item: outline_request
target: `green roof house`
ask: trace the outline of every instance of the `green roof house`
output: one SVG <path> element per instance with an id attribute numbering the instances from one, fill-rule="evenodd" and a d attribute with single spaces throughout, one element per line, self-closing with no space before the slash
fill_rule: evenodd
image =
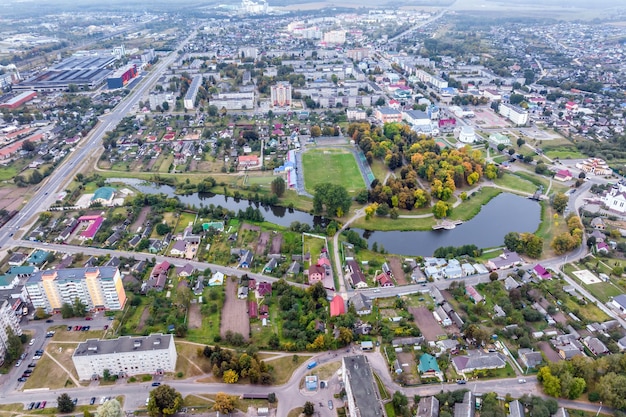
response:
<path id="1" fill-rule="evenodd" d="M 111 187 L 100 187 L 95 191 L 93 196 L 91 199 L 91 203 L 99 203 L 105 206 L 112 204 L 115 193 L 115 189 Z"/>
<path id="2" fill-rule="evenodd" d="M 427 378 L 441 378 L 442 374 L 438 364 L 436 358 L 429 354 L 423 354 L 420 358 L 418 366 L 418 370 L 421 376 Z"/>

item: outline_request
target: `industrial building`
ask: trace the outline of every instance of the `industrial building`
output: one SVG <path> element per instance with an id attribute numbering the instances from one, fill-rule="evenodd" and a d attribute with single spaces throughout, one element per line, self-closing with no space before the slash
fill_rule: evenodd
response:
<path id="1" fill-rule="evenodd" d="M 195 108 L 195 104 L 199 88 L 203 81 L 202 75 L 196 75 L 193 79 L 184 98 L 184 105 L 185 109 L 191 110 Z"/>
<path id="2" fill-rule="evenodd" d="M 367 358 L 363 355 L 343 357 L 342 364 L 342 373 L 344 380 L 347 400 L 348 404 L 347 415 L 351 417 L 383 417 L 385 416 L 377 387 Z"/>
<path id="3" fill-rule="evenodd" d="M 37 97 L 36 91 L 26 91 L 0 104 L 0 108 L 4 108 L 13 109 L 17 108 L 29 101 Z"/>
<path id="4" fill-rule="evenodd" d="M 137 76 L 137 68 L 135 64 L 130 64 L 117 70 L 107 78 L 107 85 L 108 89 L 112 89 L 123 88 L 131 80 Z"/>
<path id="5" fill-rule="evenodd" d="M 115 62 L 115 57 L 91 56 L 79 57 L 81 56 L 73 56 L 50 68 L 34 76 L 23 82 L 13 86 L 13 91 L 25 91 L 32 90 L 38 92 L 68 91 L 70 85 L 74 85 L 78 88 L 84 90 L 93 89 L 103 84 L 112 71 L 109 67 Z"/>
<path id="6" fill-rule="evenodd" d="M 74 268 L 39 271 L 32 274 L 26 282 L 25 287 L 32 304 L 36 308 L 42 308 L 48 313 L 57 312 L 61 310 L 63 304 L 73 304 L 77 297 L 90 310 L 122 310 L 126 301 L 126 297 L 119 269 L 115 267 L 91 267 L 89 268 Z"/>
<path id="7" fill-rule="evenodd" d="M 254 92 L 245 92 L 243 93 L 226 93 L 218 94 L 217 98 L 213 98 L 210 100 L 210 104 L 215 106 L 219 109 L 225 108 L 227 110 L 244 110 L 246 109 L 250 110 L 254 109 L 255 104 L 254 100 L 255 96 Z"/>
<path id="8" fill-rule="evenodd" d="M 159 374 L 175 371 L 177 356 L 173 335 L 153 334 L 145 337 L 126 336 L 115 339 L 105 340 L 91 339 L 79 344 L 71 357 L 80 380 L 96 379 L 103 376 L 104 370 L 108 370 L 110 374 L 124 377 L 141 374 Z"/>

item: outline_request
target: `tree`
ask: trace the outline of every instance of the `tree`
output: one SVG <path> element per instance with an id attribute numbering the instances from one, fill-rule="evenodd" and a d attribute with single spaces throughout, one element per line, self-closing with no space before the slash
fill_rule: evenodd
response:
<path id="1" fill-rule="evenodd" d="M 449 215 L 450 209 L 450 205 L 443 201 L 438 201 L 433 207 L 432 211 L 434 215 L 435 218 L 443 218 Z"/>
<path id="2" fill-rule="evenodd" d="M 557 213 L 562 214 L 564 211 L 568 203 L 569 199 L 565 194 L 561 193 L 557 193 L 553 198 L 552 202 L 552 206 L 555 210 Z"/>
<path id="3" fill-rule="evenodd" d="M 408 402 L 406 395 L 399 391 L 396 391 L 393 395 L 392 402 L 394 410 L 396 413 L 396 415 L 403 415 L 406 408 L 407 408 Z"/>
<path id="4" fill-rule="evenodd" d="M 164 101 L 161 106 L 162 110 L 164 111 L 168 111 L 169 109 L 169 103 L 166 101 Z"/>
<path id="5" fill-rule="evenodd" d="M 116 399 L 112 399 L 107 401 L 98 407 L 96 414 L 99 417 L 123 417 L 124 413 L 120 404 Z"/>
<path id="6" fill-rule="evenodd" d="M 27 152 L 31 152 L 35 150 L 35 145 L 29 140 L 24 140 L 26 141 L 22 142 L 22 150 Z"/>
<path id="7" fill-rule="evenodd" d="M 76 297 L 73 304 L 72 309 L 73 307 L 73 313 L 75 317 L 85 317 L 87 312 L 87 306 L 77 297 Z"/>
<path id="8" fill-rule="evenodd" d="M 320 127 L 316 125 L 314 126 L 312 126 L 310 130 L 311 136 L 311 137 L 315 138 L 321 136 L 321 134 L 322 132 Z"/>
<path id="9" fill-rule="evenodd" d="M 489 274 L 489 277 L 490 281 L 497 281 L 499 276 L 497 272 L 494 271 Z"/>
<path id="10" fill-rule="evenodd" d="M 320 183 L 315 186 L 315 191 L 313 203 L 313 210 L 317 213 L 321 213 L 325 205 L 326 208 L 326 213 L 330 216 L 336 216 L 340 217 L 349 211 L 352 201 L 346 189 L 339 185 L 328 183 Z"/>
<path id="11" fill-rule="evenodd" d="M 235 409 L 235 405 L 236 397 L 227 394 L 219 391 L 216 395 L 213 410 L 224 414 L 228 414 L 232 413 Z"/>
<path id="12" fill-rule="evenodd" d="M 517 232 L 510 232 L 505 235 L 504 240 L 504 244 L 508 250 L 513 251 L 518 251 L 520 246 L 521 241 L 520 238 L 520 234 Z"/>
<path id="13" fill-rule="evenodd" d="M 183 402 L 182 395 L 169 385 L 161 385 L 150 392 L 150 395 L 148 405 L 148 413 L 151 417 L 164 416 L 169 416 L 174 414 L 179 410 Z"/>
<path id="14" fill-rule="evenodd" d="M 67 393 L 64 393 L 57 397 L 57 406 L 59 413 L 69 413 L 73 411 L 75 407 L 74 403 L 70 397 Z"/>
<path id="15" fill-rule="evenodd" d="M 233 384 L 237 382 L 239 378 L 237 371 L 230 369 L 224 372 L 223 376 L 223 380 L 224 382 L 229 384 Z"/>
<path id="16" fill-rule="evenodd" d="M 5 330 L 7 337 L 5 359 L 5 361 L 11 363 L 19 358 L 23 351 L 23 345 L 21 340 L 19 336 L 8 326 L 7 326 Z"/>
<path id="17" fill-rule="evenodd" d="M 521 138 L 518 138 L 516 142 L 518 147 L 522 147 L 525 143 L 525 140 Z"/>
<path id="18" fill-rule="evenodd" d="M 160 222 L 162 223 L 157 224 L 156 229 L 157 234 L 161 235 L 162 236 L 170 232 L 171 231 L 171 227 L 168 224 L 164 223 Z"/>
<path id="19" fill-rule="evenodd" d="M 285 191 L 286 185 L 285 187 L 285 182 L 283 178 L 279 176 L 279 177 L 275 178 L 271 183 L 271 189 L 272 193 L 276 195 L 278 198 L 282 197 Z"/>
<path id="20" fill-rule="evenodd" d="M 313 415 L 315 412 L 314 405 L 312 402 L 308 401 L 304 404 L 303 409 L 303 413 L 304 415 L 309 417 Z"/>
<path id="21" fill-rule="evenodd" d="M 62 318 L 69 318 L 74 317 L 74 310 L 72 305 L 68 303 L 63 303 L 61 307 L 61 310 Z"/>

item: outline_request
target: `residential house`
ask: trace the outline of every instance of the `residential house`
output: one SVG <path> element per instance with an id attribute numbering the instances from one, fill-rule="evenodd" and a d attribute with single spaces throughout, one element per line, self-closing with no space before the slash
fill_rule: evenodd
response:
<path id="1" fill-rule="evenodd" d="M 570 417 L 569 413 L 566 408 L 560 407 L 557 411 L 552 417 Z"/>
<path id="2" fill-rule="evenodd" d="M 463 275 L 463 271 L 461 267 L 456 265 L 448 265 L 443 271 L 446 278 L 450 279 L 454 279 L 461 278 Z"/>
<path id="3" fill-rule="evenodd" d="M 471 285 L 466 285 L 465 289 L 466 293 L 472 301 L 476 304 L 477 304 L 484 301 L 484 297 Z"/>
<path id="4" fill-rule="evenodd" d="M 522 366 L 528 368 L 535 368 L 543 362 L 543 358 L 541 352 L 538 352 L 531 349 L 525 348 L 520 348 L 518 351 L 518 356 Z"/>
<path id="5" fill-rule="evenodd" d="M 181 267 L 177 267 L 175 272 L 178 277 L 188 277 L 194 273 L 195 271 L 195 267 L 188 263 Z"/>
<path id="6" fill-rule="evenodd" d="M 406 337 L 396 338 L 392 339 L 392 346 L 395 348 L 405 346 L 412 346 L 415 348 L 419 347 L 419 346 L 425 342 L 425 338 L 422 336 L 418 336 L 420 337 Z"/>
<path id="7" fill-rule="evenodd" d="M 187 248 L 187 242 L 183 240 L 177 240 L 174 244 L 170 250 L 170 254 L 173 256 L 177 256 L 179 257 L 184 256 Z"/>
<path id="8" fill-rule="evenodd" d="M 325 268 L 319 265 L 311 265 L 308 270 L 308 281 L 309 285 L 312 285 L 318 282 L 322 281 L 325 275 Z"/>
<path id="9" fill-rule="evenodd" d="M 287 271 L 287 275 L 292 276 L 292 277 L 297 275 L 300 273 L 301 267 L 300 263 L 296 261 L 293 261 L 290 265 Z"/>
<path id="10" fill-rule="evenodd" d="M 516 265 L 520 265 L 523 261 L 516 252 L 509 251 L 505 249 L 503 253 L 499 256 L 495 258 L 490 259 L 487 263 L 487 267 L 493 270 L 505 269 L 510 268 Z"/>
<path id="11" fill-rule="evenodd" d="M 263 273 L 271 273 L 278 265 L 278 263 L 276 259 L 274 258 L 270 258 L 268 262 L 265 265 L 263 269 Z"/>
<path id="12" fill-rule="evenodd" d="M 475 268 L 470 264 L 469 263 L 465 263 L 461 265 L 461 267 L 463 272 L 463 276 L 469 276 L 475 274 L 476 272 Z"/>
<path id="13" fill-rule="evenodd" d="M 448 315 L 441 306 L 437 306 L 433 312 L 433 315 L 437 322 L 444 327 L 447 327 L 452 325 L 452 321 Z"/>
<path id="14" fill-rule="evenodd" d="M 544 267 L 539 264 L 537 264 L 533 269 L 533 273 L 539 278 L 544 280 L 551 279 L 551 273 L 547 271 Z"/>
<path id="15" fill-rule="evenodd" d="M 340 295 L 335 295 L 331 301 L 330 304 L 330 316 L 332 317 L 341 315 L 345 314 L 345 303 L 343 299 Z"/>
<path id="16" fill-rule="evenodd" d="M 439 417 L 439 402 L 437 398 L 433 396 L 425 397 L 420 398 L 417 409 L 416 417 Z"/>
<path id="17" fill-rule="evenodd" d="M 267 282 L 259 282 L 256 287 L 257 296 L 260 298 L 267 296 L 272 294 L 272 287 L 271 283 Z"/>
<path id="18" fill-rule="evenodd" d="M 596 243 L 596 252 L 599 253 L 605 254 L 605 255 L 609 253 L 611 248 L 609 246 L 606 242 L 600 242 Z"/>
<path id="19" fill-rule="evenodd" d="M 372 309 L 372 304 L 371 300 L 366 297 L 363 293 L 358 293 L 352 297 L 348 300 L 348 304 L 354 307 L 355 310 L 358 315 L 366 315 L 371 313 Z"/>
<path id="20" fill-rule="evenodd" d="M 252 265 L 253 259 L 253 255 L 251 251 L 249 250 L 242 250 L 240 253 L 240 257 L 238 265 L 238 268 L 244 268 L 246 269 L 251 267 Z"/>
<path id="21" fill-rule="evenodd" d="M 467 391 L 464 396 L 463 402 L 455 404 L 454 409 L 454 417 L 475 417 L 475 396 L 471 391 Z"/>
<path id="22" fill-rule="evenodd" d="M 209 280 L 208 285 L 211 286 L 221 286 L 224 284 L 224 280 L 225 276 L 222 272 L 217 271 L 213 273 L 213 274 Z"/>
<path id="23" fill-rule="evenodd" d="M 11 266 L 19 266 L 23 264 L 27 258 L 28 257 L 26 254 L 19 252 L 14 252 L 10 257 L 7 263 Z"/>
<path id="24" fill-rule="evenodd" d="M 505 290 L 508 291 L 512 291 L 510 290 L 515 289 L 521 286 L 522 285 L 513 278 L 514 277 L 508 276 L 506 277 L 504 281 Z"/>
<path id="25" fill-rule="evenodd" d="M 596 337 L 588 336 L 582 339 L 585 346 L 596 356 L 601 355 L 608 354 L 609 351 L 606 345 L 600 340 Z"/>
<path id="26" fill-rule="evenodd" d="M 626 336 L 625 336 L 618 340 L 617 344 L 621 351 L 622 349 L 622 351 L 626 350 Z"/>
<path id="27" fill-rule="evenodd" d="M 613 298 L 610 302 L 614 308 L 615 308 L 622 314 L 626 313 L 626 294 L 620 294 L 620 295 L 613 297 Z"/>
<path id="28" fill-rule="evenodd" d="M 590 223 L 593 228 L 597 230 L 605 230 L 606 228 L 605 222 L 604 222 L 603 218 L 599 217 L 596 217 L 592 219 Z"/>
<path id="29" fill-rule="evenodd" d="M 381 273 L 376 277 L 376 281 L 377 281 L 379 286 L 382 287 L 394 287 L 394 283 L 393 282 L 386 273 Z"/>
<path id="30" fill-rule="evenodd" d="M 418 365 L 418 370 L 421 377 L 426 378 L 442 378 L 442 373 L 435 357 L 427 353 L 423 353 L 420 357 Z"/>
<path id="31" fill-rule="evenodd" d="M 248 315 L 250 319 L 256 319 L 258 316 L 258 305 L 256 301 L 249 301 L 248 306 Z"/>
<path id="32" fill-rule="evenodd" d="M 243 285 L 239 285 L 238 290 L 238 295 L 237 295 L 239 299 L 244 299 L 244 300 L 248 298 L 249 289 L 248 287 Z"/>
<path id="33" fill-rule="evenodd" d="M 194 295 L 199 296 L 200 296 L 203 294 L 204 288 L 204 277 L 201 276 L 200 278 L 199 276 L 194 286 L 193 291 Z"/>
<path id="34" fill-rule="evenodd" d="M 572 175 L 570 171 L 566 169 L 561 169 L 563 170 L 558 170 L 554 177 L 555 180 L 563 182 L 568 181 L 572 179 Z"/>
<path id="35" fill-rule="evenodd" d="M 504 368 L 506 365 L 506 361 L 502 354 L 495 352 L 486 353 L 482 351 L 468 351 L 466 355 L 452 357 L 452 362 L 454 367 L 458 373 L 462 373 L 471 372 L 475 370 L 492 369 Z"/>
<path id="36" fill-rule="evenodd" d="M 524 405 L 519 401 L 518 400 L 514 400 L 509 403 L 509 412 L 508 417 L 525 417 Z"/>

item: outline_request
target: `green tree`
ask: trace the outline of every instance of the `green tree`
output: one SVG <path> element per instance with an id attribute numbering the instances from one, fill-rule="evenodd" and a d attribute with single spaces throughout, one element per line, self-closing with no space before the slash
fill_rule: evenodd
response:
<path id="1" fill-rule="evenodd" d="M 74 317 L 74 310 L 72 305 L 68 303 L 63 303 L 61 307 L 61 312 L 62 318 L 69 318 Z"/>
<path id="2" fill-rule="evenodd" d="M 504 240 L 504 244 L 507 249 L 511 251 L 518 251 L 521 243 L 520 234 L 517 232 L 510 232 L 505 235 Z"/>
<path id="3" fill-rule="evenodd" d="M 87 307 L 77 296 L 75 299 L 72 307 L 74 316 L 77 317 L 85 317 L 87 313 Z"/>
<path id="4" fill-rule="evenodd" d="M 285 180 L 280 176 L 276 178 L 271 182 L 271 189 L 272 193 L 276 195 L 278 198 L 282 197 L 285 191 L 286 187 Z"/>
<path id="5" fill-rule="evenodd" d="M 68 394 L 66 393 L 62 393 L 64 394 L 59 395 L 57 399 L 57 408 L 59 413 L 69 413 L 73 411 L 74 411 L 75 406 L 72 400 Z"/>
<path id="6" fill-rule="evenodd" d="M 561 394 L 561 383 L 560 379 L 552 374 L 549 367 L 545 366 L 540 369 L 537 378 L 542 384 L 543 388 L 545 394 L 554 397 L 559 397 Z"/>
<path id="7" fill-rule="evenodd" d="M 396 415 L 404 415 L 408 405 L 408 400 L 406 396 L 402 392 L 398 391 L 397 391 L 393 394 L 392 401 L 393 406 L 395 413 L 396 411 Z"/>
<path id="8" fill-rule="evenodd" d="M 315 412 L 314 405 L 312 402 L 308 401 L 304 404 L 303 409 L 303 414 L 308 417 L 312 416 Z"/>
<path id="9" fill-rule="evenodd" d="M 239 374 L 235 370 L 231 369 L 224 371 L 223 378 L 224 383 L 233 384 L 237 382 L 239 378 Z"/>
<path id="10" fill-rule="evenodd" d="M 182 397 L 180 393 L 170 386 L 165 384 L 158 387 L 150 392 L 150 395 L 148 405 L 148 413 L 151 417 L 164 416 L 169 416 L 174 414 L 179 410 L 183 403 Z"/>
<path id="11" fill-rule="evenodd" d="M 165 235 L 171 231 L 171 227 L 167 224 L 161 222 L 157 224 L 156 229 L 157 234 L 161 236 Z"/>
<path id="12" fill-rule="evenodd" d="M 555 210 L 557 213 L 562 214 L 564 211 L 568 203 L 569 199 L 564 193 L 558 193 L 553 197 L 552 202 L 552 206 Z"/>
<path id="13" fill-rule="evenodd" d="M 122 417 L 124 414 L 120 403 L 116 399 L 112 399 L 105 402 L 97 408 L 96 415 L 99 417 Z"/>
<path id="14" fill-rule="evenodd" d="M 346 189 L 339 185 L 328 183 L 321 183 L 315 186 L 315 192 L 313 201 L 314 211 L 317 213 L 321 213 L 325 205 L 326 213 L 330 216 L 336 216 L 341 217 L 343 214 L 348 212 L 352 201 Z"/>

